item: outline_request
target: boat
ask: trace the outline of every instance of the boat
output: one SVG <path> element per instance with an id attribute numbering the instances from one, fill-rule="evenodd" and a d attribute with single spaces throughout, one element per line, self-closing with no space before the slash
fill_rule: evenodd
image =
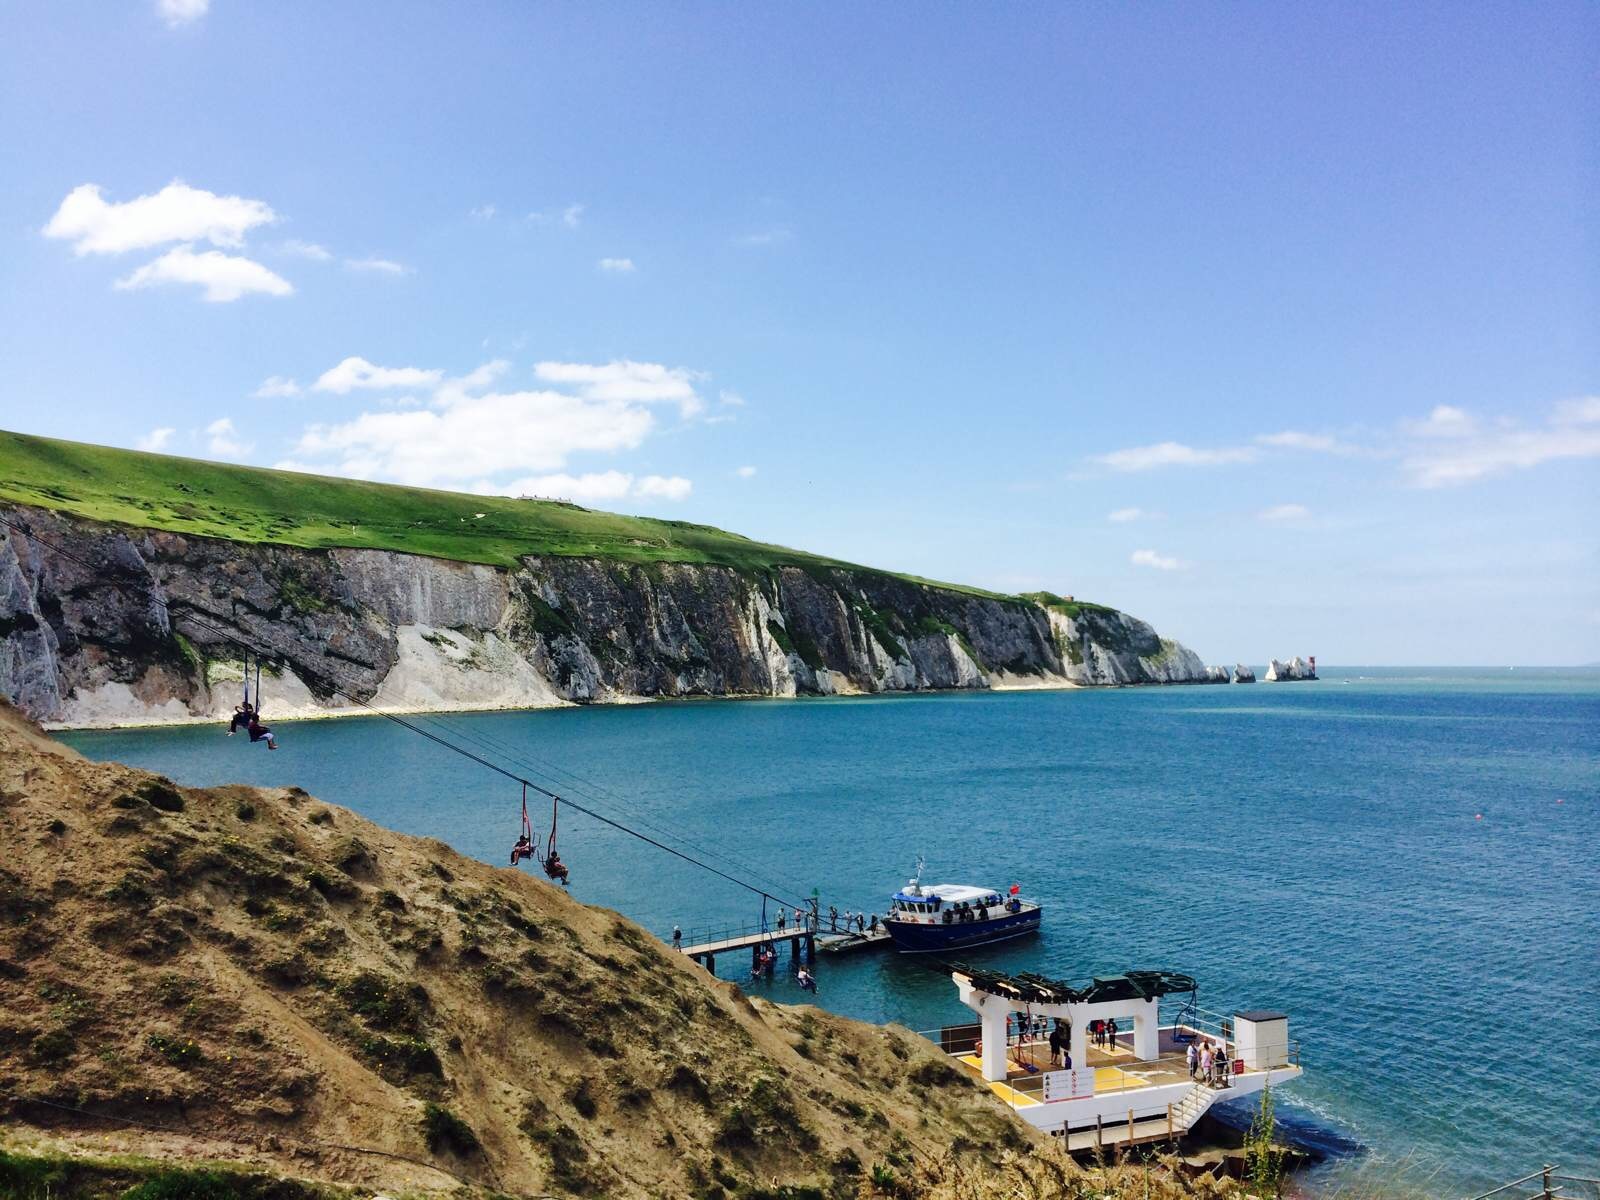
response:
<path id="1" fill-rule="evenodd" d="M 979 946 L 1023 936 L 1039 930 L 1043 909 L 1038 903 L 1021 899 L 1016 884 L 1005 893 L 994 889 L 958 884 L 924 885 L 920 882 L 923 866 L 919 859 L 917 871 L 904 888 L 894 895 L 884 925 L 900 953 L 935 953 Z"/>

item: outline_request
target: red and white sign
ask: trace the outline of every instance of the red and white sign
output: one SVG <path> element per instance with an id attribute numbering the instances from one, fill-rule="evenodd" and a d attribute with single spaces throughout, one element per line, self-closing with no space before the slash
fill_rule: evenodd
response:
<path id="1" fill-rule="evenodd" d="M 1093 1068 L 1075 1068 L 1044 1073 L 1042 1077 L 1044 1102 L 1051 1102 L 1093 1096 L 1095 1089 L 1095 1072 Z"/>

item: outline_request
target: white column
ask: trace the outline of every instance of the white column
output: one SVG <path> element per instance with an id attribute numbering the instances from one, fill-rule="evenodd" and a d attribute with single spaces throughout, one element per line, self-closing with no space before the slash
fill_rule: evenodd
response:
<path id="1" fill-rule="evenodd" d="M 1139 1010 L 1134 1015 L 1134 1057 L 1143 1061 L 1153 1060 L 1159 1057 L 1159 1003 L 1154 997 L 1144 1001 Z"/>
<path id="2" fill-rule="evenodd" d="M 1088 1037 L 1087 1028 L 1090 1020 L 1081 1013 L 1068 1009 L 1071 1014 L 1071 1027 L 1070 1050 L 1073 1068 L 1083 1068 L 1088 1066 Z"/>
<path id="3" fill-rule="evenodd" d="M 982 1026 L 982 1043 L 981 1066 L 983 1077 L 990 1081 L 1004 1081 L 1007 1076 L 1007 1045 L 1006 1041 L 1008 1009 L 997 997 L 986 997 L 979 1014 Z"/>

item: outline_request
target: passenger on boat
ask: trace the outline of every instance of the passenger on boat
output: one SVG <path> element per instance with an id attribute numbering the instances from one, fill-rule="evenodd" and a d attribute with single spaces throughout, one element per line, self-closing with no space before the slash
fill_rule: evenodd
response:
<path id="1" fill-rule="evenodd" d="M 877 932 L 879 924 L 879 916 L 874 912 L 871 916 L 867 932 L 875 934 Z"/>

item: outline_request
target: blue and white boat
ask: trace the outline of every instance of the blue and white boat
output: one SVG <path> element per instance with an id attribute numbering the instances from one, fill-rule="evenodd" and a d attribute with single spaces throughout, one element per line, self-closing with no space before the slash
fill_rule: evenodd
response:
<path id="1" fill-rule="evenodd" d="M 1003 941 L 1038 931 L 1043 908 L 1035 902 L 1022 900 L 1014 891 L 1003 893 L 994 889 L 954 884 L 923 885 L 920 881 L 923 866 L 919 860 L 917 874 L 892 898 L 889 914 L 884 923 L 898 951 L 905 953 L 933 953 L 962 949 Z"/>

